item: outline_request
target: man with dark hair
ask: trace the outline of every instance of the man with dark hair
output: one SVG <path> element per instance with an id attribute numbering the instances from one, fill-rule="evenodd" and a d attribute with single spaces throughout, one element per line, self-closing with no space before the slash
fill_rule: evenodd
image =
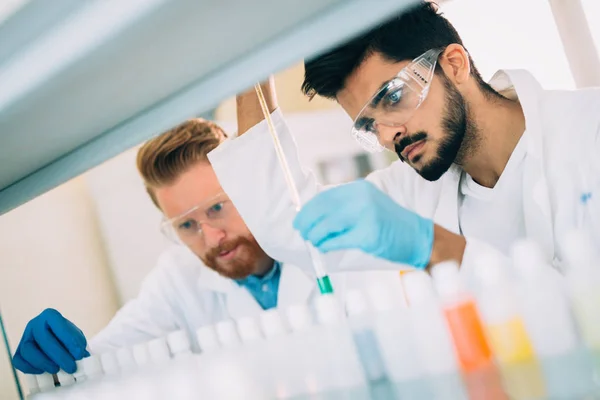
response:
<path id="1" fill-rule="evenodd" d="M 238 120 L 242 136 L 208 154 L 221 183 L 257 239 L 272 257 L 297 263 L 309 260 L 303 241 L 307 240 L 323 252 L 347 250 L 327 257 L 330 268 L 348 268 L 376 263 L 373 257 L 422 269 L 444 260 L 455 260 L 469 271 L 480 252 L 493 252 L 500 257 L 509 254 L 512 242 L 528 236 L 536 240 L 557 268 L 563 259 L 560 244 L 565 231 L 581 227 L 599 236 L 600 221 L 592 216 L 600 214 L 592 195 L 598 185 L 598 162 L 600 90 L 545 91 L 527 71 L 498 71 L 488 85 L 481 77 L 455 29 L 431 3 L 423 3 L 376 28 L 306 63 L 303 90 L 308 96 L 320 95 L 336 100 L 352 119 L 351 133 L 367 151 L 393 150 L 401 160 L 363 180 L 323 191 L 299 163 L 293 139 L 279 109 L 271 115 L 303 199 L 306 203 L 298 214 L 290 201 L 263 115 L 246 101 L 238 106 Z"/>

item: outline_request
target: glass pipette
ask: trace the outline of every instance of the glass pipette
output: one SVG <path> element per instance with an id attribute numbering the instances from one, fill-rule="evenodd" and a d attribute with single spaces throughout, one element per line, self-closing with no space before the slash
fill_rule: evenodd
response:
<path id="1" fill-rule="evenodd" d="M 276 153 L 287 184 L 288 189 L 296 210 L 296 212 L 300 211 L 302 205 L 299 193 L 294 181 L 287 161 L 273 123 L 261 86 L 258 82 L 255 86 L 255 90 L 271 135 Z M 321 254 L 309 242 L 305 242 L 307 249 L 309 253 L 317 280 L 317 283 L 321 294 L 328 294 L 333 293 L 333 288 L 329 277 L 325 269 Z"/>

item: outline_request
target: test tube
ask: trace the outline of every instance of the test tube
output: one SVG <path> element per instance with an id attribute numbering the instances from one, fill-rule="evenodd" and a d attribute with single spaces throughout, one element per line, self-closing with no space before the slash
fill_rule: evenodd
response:
<path id="1" fill-rule="evenodd" d="M 216 330 L 214 325 L 207 325 L 199 328 L 196 332 L 196 337 L 200 348 L 202 353 L 205 353 L 220 348 L 220 344 L 218 338 Z"/>
<path id="2" fill-rule="evenodd" d="M 24 374 L 24 379 L 29 392 L 29 396 L 40 392 L 40 390 L 36 376 L 37 375 L 29 374 Z"/>
<path id="3" fill-rule="evenodd" d="M 41 392 L 44 392 L 54 388 L 54 380 L 53 375 L 45 372 L 44 373 L 37 375 L 36 376 L 37 384 Z"/>
<path id="4" fill-rule="evenodd" d="M 106 352 L 101 354 L 100 355 L 100 361 L 103 369 L 106 375 L 118 375 L 120 372 L 118 361 L 115 352 Z"/>
<path id="5" fill-rule="evenodd" d="M 74 376 L 62 370 L 59 370 L 59 371 L 56 375 L 59 383 L 61 387 L 65 387 L 73 385 L 75 383 L 75 379 Z"/>
<path id="6" fill-rule="evenodd" d="M 375 382 L 387 379 L 384 363 L 381 354 L 381 350 L 374 332 L 374 323 L 369 312 L 369 307 L 366 299 L 362 292 L 358 290 L 350 290 L 346 295 L 346 309 L 349 317 L 349 321 L 357 351 L 363 366 L 367 379 L 371 382 Z"/>
<path id="7" fill-rule="evenodd" d="M 117 360 L 120 368 L 123 372 L 128 372 L 132 371 L 136 369 L 136 364 L 133 353 L 131 348 L 127 347 L 124 347 L 117 350 L 116 353 Z"/>
<path id="8" fill-rule="evenodd" d="M 180 330 L 178 331 L 170 332 L 167 336 L 167 342 L 168 346 L 172 353 L 174 358 L 180 358 L 192 355 L 191 346 L 191 342 L 186 331 L 184 330 Z"/>

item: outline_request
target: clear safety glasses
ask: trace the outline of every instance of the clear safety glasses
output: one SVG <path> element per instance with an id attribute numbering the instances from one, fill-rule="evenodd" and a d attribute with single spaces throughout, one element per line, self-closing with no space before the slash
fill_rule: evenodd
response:
<path id="1" fill-rule="evenodd" d="M 173 242 L 186 244 L 203 235 L 202 226 L 207 225 L 217 229 L 224 229 L 232 216 L 235 216 L 237 212 L 231 201 L 223 191 L 212 198 L 171 219 L 165 220 L 161 223 L 161 232 Z"/>
<path id="2" fill-rule="evenodd" d="M 428 93 L 438 58 L 443 49 L 431 49 L 415 59 L 405 67 L 392 79 L 384 84 L 365 105 L 354 121 L 352 128 L 352 134 L 361 146 L 371 153 L 380 152 L 384 150 L 378 139 L 377 125 L 381 124 L 387 126 L 401 126 L 409 120 L 425 99 Z"/>

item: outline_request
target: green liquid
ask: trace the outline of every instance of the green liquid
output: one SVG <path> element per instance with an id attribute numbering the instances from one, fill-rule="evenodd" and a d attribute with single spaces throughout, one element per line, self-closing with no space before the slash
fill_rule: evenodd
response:
<path id="1" fill-rule="evenodd" d="M 321 294 L 332 294 L 333 292 L 333 287 L 332 287 L 330 279 L 328 275 L 325 275 L 325 276 L 318 278 L 317 279 L 318 286 Z"/>

